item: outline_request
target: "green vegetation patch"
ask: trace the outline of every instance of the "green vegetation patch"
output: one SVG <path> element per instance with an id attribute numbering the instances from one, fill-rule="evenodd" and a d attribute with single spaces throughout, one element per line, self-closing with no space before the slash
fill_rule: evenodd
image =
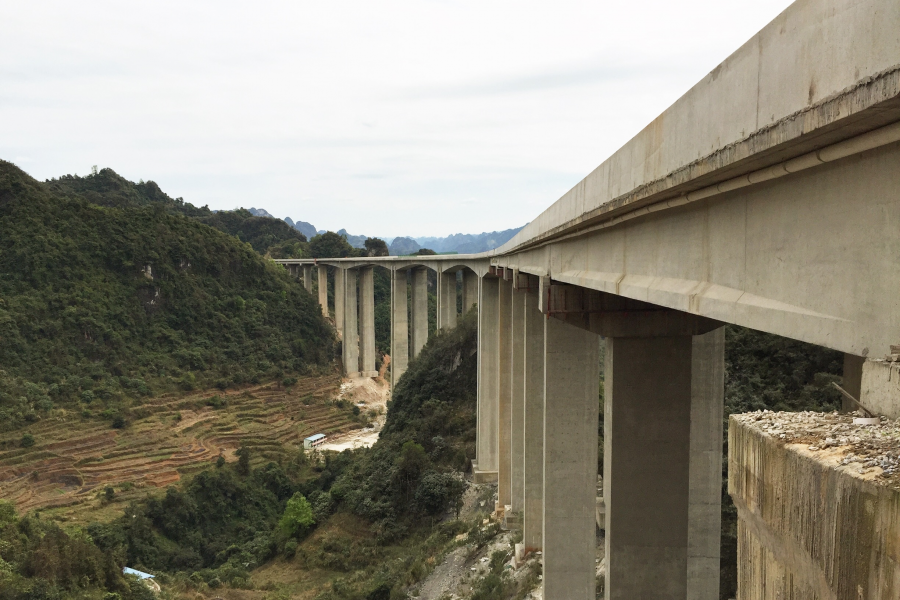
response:
<path id="1" fill-rule="evenodd" d="M 125 399 L 137 401 L 157 391 L 194 388 L 219 383 L 226 386 L 312 371 L 329 364 L 333 356 L 333 332 L 321 315 L 314 297 L 288 276 L 284 269 L 262 258 L 252 247 L 183 213 L 200 211 L 181 202 L 156 198 L 154 185 L 141 184 L 149 199 L 103 174 L 39 183 L 11 164 L 0 160 L 0 324 L 0 427 L 12 428 L 34 420 L 57 404 L 67 404 L 93 414 L 107 415 L 118 426 L 127 426 L 127 418 L 115 410 Z"/>

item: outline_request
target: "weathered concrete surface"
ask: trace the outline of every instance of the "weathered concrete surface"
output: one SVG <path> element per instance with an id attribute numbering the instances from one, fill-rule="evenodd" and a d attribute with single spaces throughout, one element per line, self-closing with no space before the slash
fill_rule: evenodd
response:
<path id="1" fill-rule="evenodd" d="M 302 265 L 303 277 L 303 284 L 305 289 L 310 292 L 312 291 L 312 278 L 313 266 L 311 265 L 305 264 Z"/>
<path id="2" fill-rule="evenodd" d="M 512 386 L 512 289 L 510 281 L 498 280 L 498 316 L 497 320 L 498 338 L 497 382 L 499 405 L 499 428 L 498 503 L 501 508 L 511 504 L 511 464 Z"/>
<path id="3" fill-rule="evenodd" d="M 596 575 L 595 552 L 596 545 L 595 528 L 600 359 L 600 337 L 590 332 L 573 327 L 555 319 L 544 319 L 544 413 L 543 560 L 543 592 L 546 599 L 594 600 Z"/>
<path id="4" fill-rule="evenodd" d="M 427 268 L 418 268 L 411 271 L 411 346 L 410 350 L 411 358 L 415 358 L 427 342 L 428 336 L 428 305 L 427 282 Z"/>
<path id="5" fill-rule="evenodd" d="M 360 321 L 359 325 L 360 331 L 360 374 L 364 377 L 375 377 L 379 374 L 375 368 L 375 356 L 376 352 L 375 341 L 374 302 L 374 275 L 372 267 L 359 269 L 359 311 Z"/>
<path id="6" fill-rule="evenodd" d="M 510 448 L 511 458 L 511 499 L 510 504 L 514 512 L 522 513 L 524 506 L 525 424 L 525 306 L 525 290 L 513 289 L 512 293 L 511 334 L 511 418 Z"/>
<path id="7" fill-rule="evenodd" d="M 852 424 L 850 415 L 801 413 L 788 415 L 784 420 L 801 420 L 794 436 L 789 425 L 773 425 L 780 413 L 733 415 L 729 422 L 729 491 L 738 509 L 738 599 L 743 600 L 769 600 L 794 598 L 808 600 L 883 600 L 900 598 L 900 487 L 895 470 L 889 479 L 884 478 L 880 467 L 848 457 L 848 450 L 865 430 Z M 884 455 L 896 455 L 898 426 L 885 420 L 882 425 L 896 433 L 873 437 L 870 443 L 855 444 L 857 453 L 868 447 L 888 444 L 893 448 Z"/>
<path id="8" fill-rule="evenodd" d="M 688 336 L 665 338 L 607 338 L 604 377 L 604 497 L 606 508 L 606 600 L 632 600 L 636 598 L 687 600 L 690 488 L 690 456 L 692 385 L 692 338 Z"/>
<path id="9" fill-rule="evenodd" d="M 883 415 L 893 419 L 900 419 L 900 363 L 878 359 L 871 359 L 864 362 L 861 370 L 860 393 L 857 397 L 865 407 L 878 415 Z"/>
<path id="10" fill-rule="evenodd" d="M 479 285 L 478 340 L 478 395 L 476 443 L 476 464 L 475 474 L 476 482 L 496 481 L 499 467 L 499 346 L 498 307 L 499 281 L 496 277 L 483 277 Z"/>
<path id="11" fill-rule="evenodd" d="M 344 280 L 344 327 L 342 345 L 342 356 L 345 375 L 349 377 L 359 376 L 359 348 L 357 300 L 357 286 L 358 272 L 354 270 L 346 270 Z"/>
<path id="12" fill-rule="evenodd" d="M 439 285 L 438 296 L 438 329 L 450 330 L 456 327 L 457 319 L 457 279 L 456 272 L 444 272 L 438 274 L 438 281 Z"/>
<path id="13" fill-rule="evenodd" d="M 463 300 L 462 309 L 464 314 L 470 309 L 477 304 L 479 281 L 478 275 L 474 272 L 468 269 L 463 272 Z"/>
<path id="14" fill-rule="evenodd" d="M 344 328 L 344 311 L 345 291 L 346 275 L 347 269 L 341 268 L 336 268 L 335 273 L 335 328 L 342 337 Z"/>
<path id="15" fill-rule="evenodd" d="M 703 335 L 693 336 L 691 348 L 691 373 L 690 444 L 687 573 L 687 598 L 691 600 L 718 600 L 720 577 L 722 457 L 725 355 L 725 329 L 722 327 Z"/>
<path id="16" fill-rule="evenodd" d="M 540 550 L 542 546 L 543 512 L 543 483 L 544 397 L 543 393 L 544 379 L 544 317 L 538 308 L 539 295 L 537 290 L 529 290 L 525 293 L 524 320 L 524 385 L 525 407 L 524 424 L 525 430 L 524 485 L 523 540 L 526 550 Z"/>
<path id="17" fill-rule="evenodd" d="M 391 304 L 391 384 L 393 390 L 407 369 L 409 360 L 408 317 L 408 298 L 407 271 L 403 270 L 392 271 Z"/>
<path id="18" fill-rule="evenodd" d="M 327 277 L 328 270 L 328 266 L 320 265 L 317 270 L 318 284 L 318 300 L 323 314 L 326 318 L 329 317 Z"/>

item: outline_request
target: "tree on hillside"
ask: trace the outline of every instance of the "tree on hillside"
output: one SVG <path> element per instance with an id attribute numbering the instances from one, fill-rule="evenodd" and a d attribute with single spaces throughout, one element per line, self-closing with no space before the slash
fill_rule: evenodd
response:
<path id="1" fill-rule="evenodd" d="M 308 501 L 301 493 L 297 492 L 288 500 L 285 511 L 279 522 L 279 527 L 286 536 L 293 537 L 304 532 L 315 523 L 315 519 L 311 505 Z"/>
<path id="2" fill-rule="evenodd" d="M 433 250 L 426 248 L 421 248 L 414 254 L 420 256 L 426 256 L 435 255 L 438 253 Z"/>
<path id="3" fill-rule="evenodd" d="M 378 238 L 367 238 L 364 243 L 366 251 L 366 255 L 370 257 L 378 257 L 389 256 L 389 251 L 386 242 Z"/>
<path id="4" fill-rule="evenodd" d="M 315 236 L 309 243 L 310 253 L 313 258 L 343 258 L 355 255 L 356 251 L 347 241 L 344 237 L 336 233 L 330 231 L 323 234 Z"/>

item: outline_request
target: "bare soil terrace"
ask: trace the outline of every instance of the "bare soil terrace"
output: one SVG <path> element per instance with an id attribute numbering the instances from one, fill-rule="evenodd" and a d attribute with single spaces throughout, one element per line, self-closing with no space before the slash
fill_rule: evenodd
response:
<path id="1" fill-rule="evenodd" d="M 107 487 L 114 487 L 116 500 L 123 501 L 178 481 L 181 477 L 201 470 L 221 456 L 234 461 L 234 451 L 242 445 L 251 449 L 254 462 L 277 460 L 301 447 L 303 438 L 314 433 L 337 436 L 363 426 L 351 411 L 337 406 L 334 401 L 340 394 L 341 379 L 336 373 L 327 376 L 304 378 L 288 389 L 273 383 L 227 392 L 205 391 L 179 397 L 165 396 L 149 400 L 134 412 L 141 418 L 134 418 L 125 429 L 111 429 L 108 421 L 86 420 L 72 411 L 55 411 L 54 415 L 28 427 L 36 442 L 31 448 L 19 447 L 22 430 L 0 436 L 0 447 L 9 448 L 0 452 L 0 498 L 14 502 L 21 513 L 33 509 L 52 510 L 59 518 L 76 520 L 83 511 L 92 511 L 91 519 L 96 521 L 105 503 L 100 499 Z M 110 519 L 120 511 L 112 510 Z"/>

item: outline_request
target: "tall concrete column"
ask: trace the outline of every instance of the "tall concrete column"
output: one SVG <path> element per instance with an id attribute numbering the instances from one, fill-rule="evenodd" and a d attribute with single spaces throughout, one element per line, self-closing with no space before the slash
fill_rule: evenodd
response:
<path id="1" fill-rule="evenodd" d="M 457 317 L 457 280 L 455 272 L 445 272 L 439 274 L 439 302 L 438 329 L 448 330 L 456 327 Z"/>
<path id="2" fill-rule="evenodd" d="M 348 269 L 345 273 L 344 290 L 344 328 L 342 346 L 342 351 L 345 374 L 349 377 L 359 376 L 359 348 L 357 302 L 357 271 Z"/>
<path id="3" fill-rule="evenodd" d="M 525 318 L 524 314 L 526 291 L 517 289 L 512 289 L 511 336 L 511 384 L 511 431 L 510 435 L 511 475 L 511 499 L 510 504 L 514 512 L 521 513 L 524 508 L 525 428 Z"/>
<path id="4" fill-rule="evenodd" d="M 511 281 L 501 279 L 498 283 L 498 359 L 497 363 L 499 422 L 498 506 L 502 508 L 511 504 L 511 447 L 512 355 L 512 288 Z"/>
<path id="5" fill-rule="evenodd" d="M 308 291 L 312 292 L 312 265 L 304 264 L 302 266 L 303 278 L 303 282 L 304 288 Z"/>
<path id="6" fill-rule="evenodd" d="M 604 462 L 604 496 L 606 508 L 607 599 L 649 598 L 671 600 L 713 600 L 718 597 L 719 528 L 724 357 L 724 338 L 720 329 L 699 337 L 607 338 L 605 377 Z"/>
<path id="7" fill-rule="evenodd" d="M 543 566 L 544 597 L 550 600 L 593 600 L 595 596 L 595 527 L 600 359 L 600 336 L 585 330 L 569 325 L 558 319 L 544 319 L 544 407 Z M 655 597 L 635 595 L 631 599 Z"/>
<path id="8" fill-rule="evenodd" d="M 463 314 L 467 313 L 477 302 L 479 293 L 479 278 L 477 274 L 467 268 L 463 273 L 463 297 L 462 310 Z"/>
<path id="9" fill-rule="evenodd" d="M 347 269 L 341 268 L 337 268 L 335 272 L 335 326 L 340 335 L 343 336 L 344 322 L 344 306 L 345 286 Z"/>
<path id="10" fill-rule="evenodd" d="M 376 377 L 378 373 L 375 368 L 375 356 L 376 352 L 375 345 L 374 302 L 374 271 L 372 267 L 366 267 L 359 270 L 359 311 L 360 321 L 359 325 L 360 331 L 360 368 L 362 377 Z"/>
<path id="11" fill-rule="evenodd" d="M 721 492 L 723 437 L 725 328 L 721 327 L 703 335 L 692 336 L 691 382 L 691 412 L 689 501 L 687 598 L 691 600 L 715 600 L 719 599 L 721 530 Z"/>
<path id="12" fill-rule="evenodd" d="M 328 267 L 324 265 L 318 265 L 318 295 L 319 303 L 321 307 L 323 315 L 327 318 L 329 316 L 327 279 Z"/>
<path id="13" fill-rule="evenodd" d="M 523 381 L 525 405 L 524 426 L 525 430 L 523 536 L 523 542 L 527 550 L 542 550 L 543 508 L 544 378 L 544 316 L 538 307 L 539 295 L 538 290 L 530 290 L 524 293 L 524 308 L 523 312 L 524 332 L 524 377 Z"/>
<path id="14" fill-rule="evenodd" d="M 393 390 L 407 369 L 409 358 L 407 270 L 397 270 L 392 273 L 391 305 L 391 385 Z"/>
<path id="15" fill-rule="evenodd" d="M 476 462 L 474 466 L 474 479 L 476 483 L 496 481 L 499 462 L 498 452 L 499 448 L 499 380 L 498 376 L 499 356 L 499 336 L 498 309 L 499 279 L 487 276 L 481 279 L 479 287 L 478 316 L 478 395 L 476 441 Z"/>
<path id="16" fill-rule="evenodd" d="M 428 334 L 428 305 L 427 282 L 427 268 L 420 267 L 412 270 L 411 309 L 412 324 L 411 339 L 411 358 L 415 358 L 427 342 Z"/>

